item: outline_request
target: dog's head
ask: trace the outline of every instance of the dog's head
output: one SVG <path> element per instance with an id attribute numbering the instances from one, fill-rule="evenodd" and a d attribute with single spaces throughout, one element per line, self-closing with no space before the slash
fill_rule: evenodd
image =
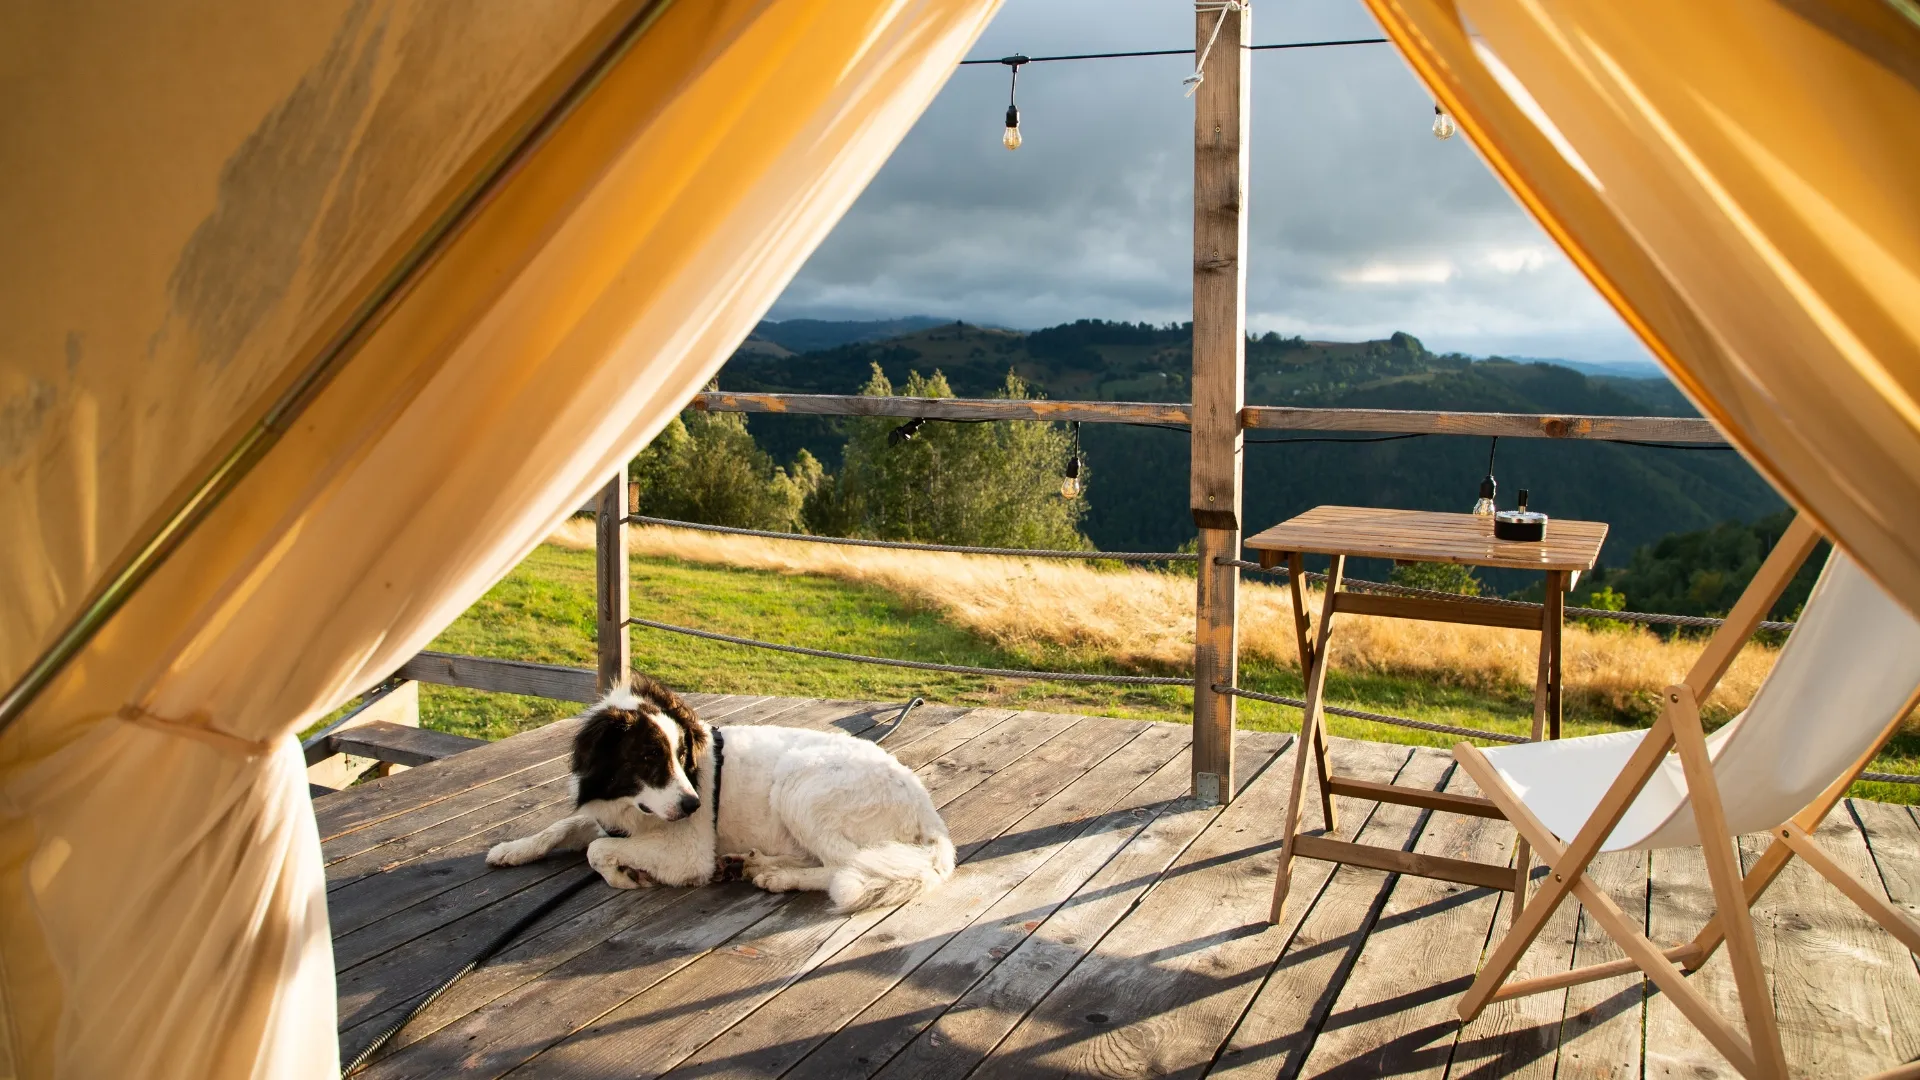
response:
<path id="1" fill-rule="evenodd" d="M 708 727 L 669 689 L 647 676 L 635 674 L 629 687 L 615 688 L 590 710 L 574 742 L 572 768 L 577 784 L 577 806 L 598 800 L 628 800 L 643 811 L 667 821 L 679 821 L 699 809 L 698 763 L 703 760 L 710 736 Z"/>

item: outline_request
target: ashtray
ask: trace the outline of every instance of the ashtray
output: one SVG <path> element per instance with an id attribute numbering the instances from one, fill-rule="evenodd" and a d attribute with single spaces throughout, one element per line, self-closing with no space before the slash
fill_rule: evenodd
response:
<path id="1" fill-rule="evenodd" d="M 1499 511 L 1494 514 L 1494 533 L 1496 538 L 1507 541 L 1528 542 L 1538 542 L 1543 540 L 1548 518 L 1545 514 L 1523 510 Z"/>

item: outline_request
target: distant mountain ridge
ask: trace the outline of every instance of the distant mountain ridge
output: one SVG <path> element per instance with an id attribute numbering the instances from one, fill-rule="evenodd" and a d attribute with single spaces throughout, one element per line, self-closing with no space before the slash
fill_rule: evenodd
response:
<path id="1" fill-rule="evenodd" d="M 910 370 L 943 372 L 959 396 L 991 396 L 1011 369 L 1047 398 L 1187 402 L 1191 364 L 1191 327 L 1082 320 L 1027 333 L 942 321 L 884 337 L 852 340 L 802 353 L 777 340 L 788 356 L 743 347 L 720 372 L 723 390 L 855 394 L 876 364 L 898 385 Z M 1666 381 L 1588 374 L 1557 364 L 1435 354 L 1404 332 L 1366 343 L 1307 341 L 1269 333 L 1248 342 L 1246 401 L 1263 405 L 1679 416 L 1695 415 L 1687 400 Z M 1720 450 L 1668 450 L 1568 440 L 1512 439 L 1499 443 L 1497 467 L 1502 506 L 1511 506 L 1518 487 L 1530 488 L 1534 507 L 1556 516 L 1609 522 L 1612 531 L 1602 561 L 1619 566 L 1634 548 L 1669 534 L 1775 513 L 1782 501 L 1734 452 Z M 1247 438 L 1244 515 L 1249 534 L 1321 503 L 1448 510 L 1467 510 L 1485 466 L 1489 440 L 1472 436 L 1388 440 L 1336 434 L 1311 442 L 1281 432 Z M 1097 546 L 1110 550 L 1171 550 L 1194 535 L 1187 503 L 1187 441 L 1181 432 L 1087 423 L 1082 428 L 1090 507 L 1085 530 Z M 844 438 L 831 418 L 770 416 L 750 421 L 757 441 L 783 462 L 805 447 L 835 469 Z M 1518 572 L 1482 572 L 1503 591 L 1522 587 L 1530 578 Z M 845 330 L 789 332 L 773 330 L 795 344 Z"/>

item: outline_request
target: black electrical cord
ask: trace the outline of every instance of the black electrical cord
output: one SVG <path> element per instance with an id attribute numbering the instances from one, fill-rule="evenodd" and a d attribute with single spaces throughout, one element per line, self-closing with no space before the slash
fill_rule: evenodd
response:
<path id="1" fill-rule="evenodd" d="M 1180 55 L 1192 56 L 1196 50 L 1189 48 L 1028 57 L 1022 58 L 1019 62 L 1049 62 Z M 1366 38 L 1278 43 L 1246 46 L 1247 51 L 1285 50 L 1388 43 L 1387 38 Z M 1006 64 L 1012 62 L 1014 57 L 972 59 L 960 61 L 960 65 Z"/>

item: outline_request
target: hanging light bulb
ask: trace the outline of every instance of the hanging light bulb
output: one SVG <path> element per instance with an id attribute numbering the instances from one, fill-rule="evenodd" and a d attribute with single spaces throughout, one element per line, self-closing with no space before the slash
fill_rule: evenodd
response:
<path id="1" fill-rule="evenodd" d="M 1009 103 L 1005 116 L 1005 124 L 1002 140 L 1003 146 L 1010 151 L 1020 149 L 1023 139 L 1019 124 L 1019 112 L 1015 103 L 1015 94 L 1019 67 L 1029 62 L 1029 58 L 1021 54 L 1014 54 L 999 61 L 1010 68 L 1011 78 L 1010 82 Z"/>
<path id="2" fill-rule="evenodd" d="M 1072 453 L 1067 464 L 1060 490 L 1062 497 L 1069 500 L 1077 499 L 1083 491 L 1081 476 L 1081 462 L 1079 440 L 1079 425 L 1077 421 L 1071 424 Z"/>
<path id="3" fill-rule="evenodd" d="M 1434 108 L 1434 119 L 1432 125 L 1432 133 L 1437 139 L 1444 140 L 1450 139 L 1456 133 L 1457 125 L 1453 118 L 1436 102 Z"/>
<path id="4" fill-rule="evenodd" d="M 1475 516 L 1492 517 L 1496 511 L 1495 499 L 1497 488 L 1497 483 L 1493 473 L 1495 454 L 1497 450 L 1497 436 L 1491 440 L 1486 474 L 1479 486 L 1479 496 L 1471 512 Z"/>

